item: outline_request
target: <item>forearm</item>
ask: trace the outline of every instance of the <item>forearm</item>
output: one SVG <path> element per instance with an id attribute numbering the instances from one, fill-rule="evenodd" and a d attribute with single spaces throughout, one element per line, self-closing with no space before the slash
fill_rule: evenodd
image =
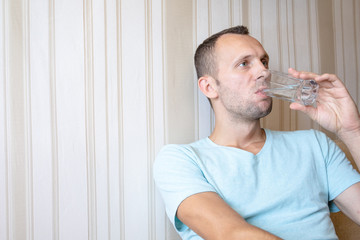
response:
<path id="1" fill-rule="evenodd" d="M 195 219 L 193 216 L 190 221 L 183 219 L 183 221 L 187 222 L 187 225 L 200 236 L 205 239 L 210 240 L 221 240 L 226 239 L 233 240 L 255 240 L 259 239 L 266 240 L 277 240 L 282 239 L 262 229 L 248 223 L 239 215 L 236 213 L 232 214 L 226 214 L 226 217 L 221 215 L 212 219 L 218 221 L 210 221 L 201 217 Z"/>
<path id="2" fill-rule="evenodd" d="M 244 218 L 235 211 L 217 194 L 213 192 L 206 192 L 195 194 L 185 199 L 178 208 L 177 215 L 180 221 L 181 221 L 201 237 L 208 240 L 216 240 L 231 239 L 242 240 L 240 239 L 249 240 L 253 239 L 276 240 L 281 239 L 272 234 L 246 222 Z"/>
<path id="3" fill-rule="evenodd" d="M 248 224 L 248 226 L 245 226 L 241 228 L 239 228 L 233 231 L 229 237 L 230 238 L 218 238 L 221 239 L 235 239 L 254 240 L 260 239 L 267 240 L 278 240 L 282 239 L 270 233 L 263 230 L 252 225 Z"/>
<path id="4" fill-rule="evenodd" d="M 360 170 L 360 150 L 359 146 L 360 140 L 360 136 L 356 138 L 353 138 L 353 140 L 349 142 L 346 142 L 343 140 L 345 144 L 348 148 L 355 162 L 358 169 Z"/>
<path id="5" fill-rule="evenodd" d="M 231 224 L 232 226 L 221 224 L 215 227 L 213 226 L 209 228 L 200 230 L 198 229 L 193 229 L 203 238 L 209 240 L 221 240 L 226 239 L 233 240 L 231 239 L 242 240 L 255 240 L 259 239 L 266 240 L 279 240 L 282 239 L 264 230 L 254 226 L 247 223 L 243 223 L 239 225 L 235 224 Z"/>
<path id="6" fill-rule="evenodd" d="M 346 145 L 358 168 L 360 171 L 360 150 L 359 146 L 360 142 L 360 129 L 355 131 L 340 135 L 338 135 L 342 142 Z"/>

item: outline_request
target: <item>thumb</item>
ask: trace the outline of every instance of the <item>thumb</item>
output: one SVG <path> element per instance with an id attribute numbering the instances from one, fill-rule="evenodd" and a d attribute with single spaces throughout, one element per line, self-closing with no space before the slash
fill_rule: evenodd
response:
<path id="1" fill-rule="evenodd" d="M 315 120 L 316 112 L 316 108 L 315 108 L 312 106 L 305 106 L 301 104 L 294 102 L 290 104 L 290 109 L 300 111 L 308 115 L 311 119 Z"/>

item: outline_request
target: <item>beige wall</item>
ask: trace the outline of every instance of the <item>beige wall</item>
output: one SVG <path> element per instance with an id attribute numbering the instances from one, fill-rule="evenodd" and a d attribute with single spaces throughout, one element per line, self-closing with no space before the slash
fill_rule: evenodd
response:
<path id="1" fill-rule="evenodd" d="M 270 67 L 285 71 L 289 67 L 310 71 L 336 73 L 344 80 L 356 102 L 360 103 L 359 71 L 360 67 L 360 2 L 356 0 L 227 0 L 0 0 L 0 240 L 46 239 L 136 239 L 169 240 L 178 238 L 165 216 L 164 207 L 152 180 L 152 164 L 157 153 L 163 144 L 189 142 L 208 135 L 213 127 L 214 119 L 207 101 L 197 89 L 192 57 L 197 45 L 209 35 L 229 26 L 244 24 L 249 26 L 250 32 L 263 43 L 271 58 Z M 274 112 L 262 122 L 264 127 L 285 130 L 320 128 L 302 114 L 290 111 L 287 103 L 275 101 Z"/>

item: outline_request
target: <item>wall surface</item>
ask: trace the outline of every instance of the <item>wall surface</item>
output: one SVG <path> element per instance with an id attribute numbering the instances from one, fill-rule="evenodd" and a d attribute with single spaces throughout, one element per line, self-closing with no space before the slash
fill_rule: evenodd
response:
<path id="1" fill-rule="evenodd" d="M 180 0 L 0 0 L 0 240 L 49 239 L 57 240 L 84 239 L 168 240 L 179 239 L 166 217 L 163 203 L 153 183 L 152 167 L 156 154 L 164 144 L 189 142 L 209 135 L 214 125 L 214 117 L 207 100 L 198 90 L 193 65 L 193 54 L 196 48 L 206 37 L 226 27 L 243 24 L 248 26 L 252 35 L 262 42 L 271 59 L 270 68 L 286 71 L 289 66 L 308 71 L 337 73 L 345 83 L 358 105 L 360 104 L 360 2 L 356 0 Z M 287 103 L 275 100 L 272 114 L 262 121 L 263 127 L 281 130 L 321 128 L 302 114 L 290 111 Z"/>

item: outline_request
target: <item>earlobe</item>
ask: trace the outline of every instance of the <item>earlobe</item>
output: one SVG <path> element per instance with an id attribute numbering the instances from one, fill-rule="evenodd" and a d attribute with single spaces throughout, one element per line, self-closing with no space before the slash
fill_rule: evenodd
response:
<path id="1" fill-rule="evenodd" d="M 199 78 L 198 83 L 199 88 L 205 96 L 211 99 L 215 98 L 219 95 L 217 93 L 216 80 L 210 76 L 204 76 Z"/>

